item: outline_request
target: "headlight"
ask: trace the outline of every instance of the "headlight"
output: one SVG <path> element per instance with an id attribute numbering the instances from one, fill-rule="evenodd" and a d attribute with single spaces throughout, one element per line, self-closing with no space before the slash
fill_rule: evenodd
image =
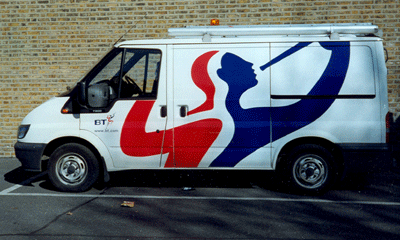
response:
<path id="1" fill-rule="evenodd" d="M 29 129 L 30 125 L 20 125 L 18 129 L 18 139 L 21 139 L 25 137 Z"/>

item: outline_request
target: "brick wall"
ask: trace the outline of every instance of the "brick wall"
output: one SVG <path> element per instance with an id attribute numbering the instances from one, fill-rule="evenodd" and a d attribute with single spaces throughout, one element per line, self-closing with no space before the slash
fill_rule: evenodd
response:
<path id="1" fill-rule="evenodd" d="M 110 49 L 113 43 L 128 29 L 133 26 L 132 32 L 126 35 L 125 39 L 159 38 L 166 37 L 166 30 L 170 27 L 180 27 L 188 25 L 208 25 L 210 18 L 219 18 L 221 25 L 324 23 L 359 22 L 371 22 L 377 25 L 383 30 L 385 43 L 390 58 L 387 64 L 389 72 L 388 78 L 390 109 L 397 117 L 400 113 L 400 3 L 396 0 L 212 0 L 208 1 L 202 0 L 34 0 L 0 0 L 0 107 L 0 157 L 13 156 L 13 146 L 16 140 L 17 127 L 26 114 L 44 101 L 61 92 L 74 83 L 101 57 Z"/>

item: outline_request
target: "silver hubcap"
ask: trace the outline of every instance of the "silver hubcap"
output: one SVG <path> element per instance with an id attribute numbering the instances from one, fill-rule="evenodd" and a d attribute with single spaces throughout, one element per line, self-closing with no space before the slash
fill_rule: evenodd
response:
<path id="1" fill-rule="evenodd" d="M 86 178 L 87 174 L 87 168 L 86 161 L 81 156 L 74 154 L 67 154 L 62 157 L 58 160 L 57 165 L 56 173 L 59 180 L 66 184 L 71 185 L 76 185 L 80 183 Z"/>
<path id="2" fill-rule="evenodd" d="M 293 170 L 293 175 L 296 182 L 301 186 L 305 188 L 313 189 L 321 186 L 326 180 L 328 175 L 327 168 L 323 160 L 319 156 L 313 155 L 307 155 L 300 158 L 295 162 Z"/>

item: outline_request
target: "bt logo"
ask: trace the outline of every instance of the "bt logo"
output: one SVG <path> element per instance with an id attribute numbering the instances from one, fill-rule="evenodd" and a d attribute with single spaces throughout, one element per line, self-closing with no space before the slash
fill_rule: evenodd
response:
<path id="1" fill-rule="evenodd" d="M 94 125 L 107 125 L 107 126 L 113 123 L 112 117 L 113 119 L 115 115 L 115 113 L 112 115 L 108 115 L 106 118 L 108 119 L 98 119 L 94 120 Z"/>

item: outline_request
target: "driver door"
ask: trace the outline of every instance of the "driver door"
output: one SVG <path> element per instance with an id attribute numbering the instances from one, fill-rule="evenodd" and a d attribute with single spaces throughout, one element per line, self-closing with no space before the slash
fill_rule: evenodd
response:
<path id="1" fill-rule="evenodd" d="M 165 49 L 159 47 L 149 49 L 116 49 L 108 54 L 88 76 L 84 79 L 87 90 L 87 98 L 86 109 L 81 111 L 80 126 L 84 135 L 95 140 L 100 140 L 107 148 L 113 158 L 114 168 L 160 168 L 161 155 L 166 119 L 162 112 L 166 105 L 165 70 L 163 65 L 162 53 Z"/>

